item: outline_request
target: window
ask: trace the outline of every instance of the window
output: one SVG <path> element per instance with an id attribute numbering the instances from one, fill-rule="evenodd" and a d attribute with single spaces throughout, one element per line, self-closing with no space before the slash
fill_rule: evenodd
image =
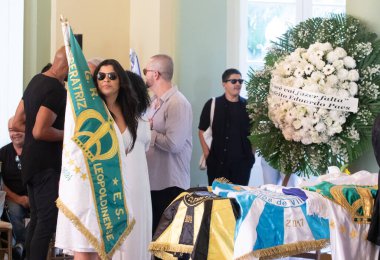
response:
<path id="1" fill-rule="evenodd" d="M 312 17 L 324 17 L 331 13 L 345 13 L 345 0 L 312 0 L 308 1 L 302 0 L 241 0 L 240 5 L 240 24 L 241 28 L 240 35 L 240 53 L 239 66 L 244 78 L 248 78 L 247 73 L 251 66 L 254 70 L 263 68 L 263 60 L 272 41 L 283 34 L 289 28 L 296 25 L 300 22 Z M 246 95 L 246 91 L 242 91 L 242 95 Z"/>
<path id="2" fill-rule="evenodd" d="M 21 98 L 23 89 L 23 40 L 24 4 L 24 0 L 4 0 L 0 10 L 0 23 L 2 26 L 2 37 L 0 43 L 0 56 L 3 60 L 0 64 L 0 70 L 3 74 L 2 81 L 0 88 L 0 147 L 9 142 L 8 125 L 8 118 L 15 113 L 16 108 Z"/>

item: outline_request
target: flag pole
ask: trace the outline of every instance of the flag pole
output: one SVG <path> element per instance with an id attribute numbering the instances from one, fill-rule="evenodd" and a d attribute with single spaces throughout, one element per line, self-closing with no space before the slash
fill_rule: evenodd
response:
<path id="1" fill-rule="evenodd" d="M 69 28 L 70 26 L 68 21 L 67 18 L 64 18 L 63 15 L 60 15 L 60 19 L 63 35 L 64 44 L 67 58 L 68 63 L 70 63 L 71 54 L 70 47 L 70 39 Z"/>

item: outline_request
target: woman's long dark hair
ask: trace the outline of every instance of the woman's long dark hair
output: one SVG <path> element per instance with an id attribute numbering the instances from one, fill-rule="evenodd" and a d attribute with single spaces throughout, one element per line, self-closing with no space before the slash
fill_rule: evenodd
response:
<path id="1" fill-rule="evenodd" d="M 93 79 L 96 87 L 98 91 L 99 95 L 104 101 L 107 105 L 104 95 L 100 92 L 97 81 L 97 75 L 101 67 L 111 65 L 115 71 L 119 79 L 120 86 L 118 95 L 116 101 L 121 107 L 122 114 L 129 130 L 132 136 L 132 145 L 129 150 L 133 149 L 136 140 L 137 134 L 137 130 L 139 114 L 138 109 L 138 100 L 135 91 L 131 88 L 131 84 L 123 68 L 117 60 L 111 59 L 106 59 L 99 64 L 96 68 L 94 72 Z"/>
<path id="2" fill-rule="evenodd" d="M 138 100 L 138 105 L 137 109 L 140 116 L 146 111 L 150 104 L 150 98 L 149 96 L 147 87 L 145 83 L 141 77 L 137 74 L 131 71 L 126 70 L 126 73 L 131 83 L 131 85 L 137 96 Z"/>

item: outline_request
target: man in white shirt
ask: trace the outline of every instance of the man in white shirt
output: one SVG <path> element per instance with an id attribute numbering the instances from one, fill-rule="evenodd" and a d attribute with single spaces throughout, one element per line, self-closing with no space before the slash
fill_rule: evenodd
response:
<path id="1" fill-rule="evenodd" d="M 172 58 L 166 55 L 160 54 L 152 57 L 143 71 L 146 78 L 146 85 L 155 94 L 152 98 L 152 104 L 147 114 L 150 122 L 151 130 L 151 139 L 150 148 L 147 153 L 147 157 L 150 181 L 153 215 L 153 233 L 155 230 L 163 212 L 173 199 L 183 191 L 190 187 L 190 164 L 192 149 L 192 109 L 190 104 L 183 94 L 172 84 L 173 70 L 173 63 Z"/>

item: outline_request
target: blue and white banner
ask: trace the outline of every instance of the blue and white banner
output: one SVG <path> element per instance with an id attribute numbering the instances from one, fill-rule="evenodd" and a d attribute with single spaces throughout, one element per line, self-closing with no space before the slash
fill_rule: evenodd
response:
<path id="1" fill-rule="evenodd" d="M 214 181 L 212 187 L 214 193 L 222 197 L 235 198 L 240 208 L 241 215 L 236 224 L 235 235 L 234 258 L 240 258 L 281 257 L 322 248 L 328 244 L 329 236 L 329 229 L 328 220 L 315 215 L 307 215 L 307 206 L 303 196 L 287 195 L 283 193 L 218 182 Z"/>
<path id="2" fill-rule="evenodd" d="M 130 49 L 130 54 L 129 54 L 131 65 L 131 71 L 139 75 L 140 77 L 141 75 L 141 74 L 139 62 L 136 52 L 132 49 Z"/>

